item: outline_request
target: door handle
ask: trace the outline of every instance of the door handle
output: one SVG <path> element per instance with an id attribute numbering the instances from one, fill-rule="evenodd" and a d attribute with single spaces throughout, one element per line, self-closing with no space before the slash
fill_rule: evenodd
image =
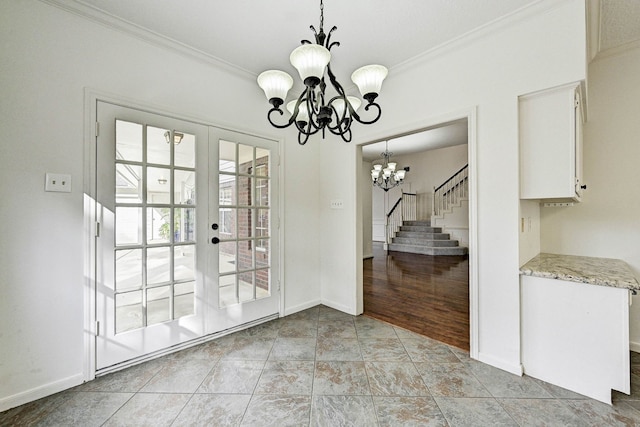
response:
<path id="1" fill-rule="evenodd" d="M 211 226 L 213 230 L 218 230 L 219 226 L 217 223 L 213 223 L 212 226 Z"/>
<path id="2" fill-rule="evenodd" d="M 218 244 L 220 241 L 218 237 L 213 237 L 211 241 L 212 244 Z"/>

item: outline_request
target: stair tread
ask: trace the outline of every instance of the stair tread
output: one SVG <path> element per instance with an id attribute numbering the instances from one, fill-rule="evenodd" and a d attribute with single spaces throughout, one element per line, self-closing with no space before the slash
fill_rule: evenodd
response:
<path id="1" fill-rule="evenodd" d="M 418 232 L 404 231 L 400 231 L 396 233 L 396 237 L 418 238 L 426 240 L 446 240 L 451 236 L 447 233 L 436 233 Z"/>
<path id="2" fill-rule="evenodd" d="M 422 226 L 406 225 L 402 225 L 399 230 L 408 231 L 417 231 L 436 232 L 440 232 L 442 231 L 442 227 Z"/>
<path id="3" fill-rule="evenodd" d="M 391 243 L 388 248 L 391 251 L 414 253 L 420 254 L 431 255 L 464 255 L 468 254 L 468 248 L 459 246 L 453 247 L 439 247 L 415 245 L 410 245 Z"/>
<path id="4" fill-rule="evenodd" d="M 392 239 L 392 243 L 398 244 L 413 245 L 423 246 L 444 247 L 452 247 L 460 245 L 457 240 L 445 239 L 417 239 L 409 237 L 396 237 Z"/>
<path id="5" fill-rule="evenodd" d="M 429 220 L 417 220 L 415 221 L 404 221 L 404 224 L 412 226 L 431 226 L 431 221 Z"/>

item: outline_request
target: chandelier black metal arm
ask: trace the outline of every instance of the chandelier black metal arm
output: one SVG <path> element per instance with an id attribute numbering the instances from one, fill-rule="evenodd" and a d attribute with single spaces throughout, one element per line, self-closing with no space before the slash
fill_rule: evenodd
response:
<path id="1" fill-rule="evenodd" d="M 307 87 L 298 98 L 292 111 L 291 116 L 287 122 L 283 124 L 279 124 L 273 121 L 272 114 L 278 112 L 281 116 L 285 114 L 280 107 L 283 101 L 276 99 L 270 100 L 273 106 L 269 111 L 267 117 L 271 125 L 277 128 L 286 128 L 294 124 L 299 132 L 298 137 L 298 143 L 302 145 L 306 144 L 310 136 L 317 133 L 323 126 L 313 120 L 313 117 L 319 117 L 321 111 L 314 105 L 316 96 L 313 88 Z M 305 105 L 309 117 L 309 121 L 297 120 L 301 104 Z"/>

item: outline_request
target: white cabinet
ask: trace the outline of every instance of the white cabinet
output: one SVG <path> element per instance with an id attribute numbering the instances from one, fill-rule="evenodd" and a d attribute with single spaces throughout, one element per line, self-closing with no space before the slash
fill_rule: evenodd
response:
<path id="1" fill-rule="evenodd" d="M 630 295 L 627 289 L 530 276 L 521 276 L 521 338 L 522 363 L 525 374 L 606 403 L 611 404 L 611 389 L 626 393 L 630 394 L 629 309 Z"/>
<path id="2" fill-rule="evenodd" d="M 520 182 L 520 198 L 553 201 L 579 201 L 582 193 L 582 129 L 583 117 L 580 87 L 580 82 L 554 88 L 519 97 Z"/>

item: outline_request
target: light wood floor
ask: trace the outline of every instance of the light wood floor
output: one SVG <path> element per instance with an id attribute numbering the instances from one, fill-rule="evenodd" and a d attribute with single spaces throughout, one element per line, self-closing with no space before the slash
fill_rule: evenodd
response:
<path id="1" fill-rule="evenodd" d="M 395 252 L 385 252 L 380 244 L 374 243 L 374 258 L 364 260 L 363 284 L 364 288 L 364 314 L 369 316 L 418 333 L 465 350 L 469 350 L 469 311 L 468 256 L 433 256 Z"/>

